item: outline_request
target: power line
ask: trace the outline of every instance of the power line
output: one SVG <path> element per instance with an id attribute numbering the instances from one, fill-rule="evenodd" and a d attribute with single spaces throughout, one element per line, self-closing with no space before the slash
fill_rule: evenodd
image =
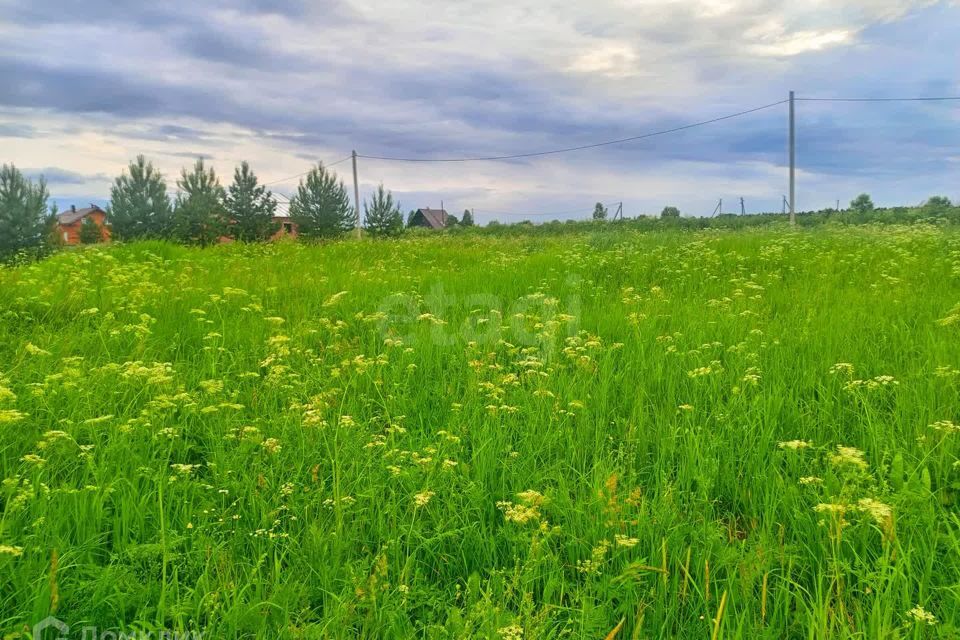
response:
<path id="1" fill-rule="evenodd" d="M 960 96 L 944 96 L 940 97 L 901 97 L 879 98 L 807 98 L 799 97 L 795 98 L 796 101 L 819 102 L 926 102 L 949 101 L 960 101 Z"/>
<path id="2" fill-rule="evenodd" d="M 266 183 L 262 183 L 262 186 L 269 186 L 285 182 L 305 176 L 313 169 L 312 169 L 296 175 Z M 348 160 L 352 158 L 352 155 L 351 155 L 330 164 L 324 165 L 326 168 L 330 168 Z"/>
<path id="3" fill-rule="evenodd" d="M 571 211 L 559 212 L 524 213 L 488 211 L 481 208 L 481 214 L 489 216 L 506 216 L 529 217 L 541 217 L 552 216 L 556 217 L 570 215 L 592 213 L 593 209 L 588 212 L 585 208 Z M 603 204 L 604 208 L 608 208 L 619 204 L 619 200 L 611 203 Z"/>
<path id="4" fill-rule="evenodd" d="M 715 118 L 664 130 L 624 138 L 577 146 L 543 151 L 507 155 L 461 158 L 422 158 L 357 155 L 361 158 L 376 160 L 402 162 L 465 162 L 506 160 L 541 156 L 564 153 L 618 144 L 665 135 L 743 116 L 784 104 L 787 100 L 777 102 Z"/>

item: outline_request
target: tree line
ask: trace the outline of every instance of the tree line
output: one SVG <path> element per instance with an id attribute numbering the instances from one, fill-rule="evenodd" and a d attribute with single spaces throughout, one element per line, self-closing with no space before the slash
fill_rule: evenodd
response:
<path id="1" fill-rule="evenodd" d="M 165 239 L 204 247 L 219 242 L 224 236 L 245 242 L 266 241 L 280 230 L 276 218 L 278 203 L 273 193 L 260 183 L 247 161 L 235 169 L 232 183 L 224 189 L 213 168 L 199 158 L 191 169 L 184 168 L 175 182 L 177 193 L 171 200 L 164 176 L 141 154 L 113 182 L 106 211 L 112 237 L 122 240 Z M 0 262 L 19 256 L 30 260 L 52 253 L 62 243 L 57 230 L 57 209 L 49 204 L 49 192 L 43 177 L 31 182 L 13 164 L 0 166 Z M 356 216 L 344 183 L 329 169 L 318 163 L 300 180 L 295 194 L 289 200 L 290 219 L 297 225 L 298 235 L 307 239 L 335 238 L 355 229 Z M 860 194 L 845 212 L 831 210 L 798 214 L 800 224 L 814 224 L 842 213 L 844 222 L 910 222 L 927 216 L 953 220 L 960 212 L 947 197 L 933 196 L 918 208 L 875 209 L 869 194 Z M 373 237 L 397 236 L 412 222 L 416 211 L 410 211 L 405 224 L 400 205 L 382 184 L 363 205 L 365 231 Z M 682 218 L 679 209 L 669 205 L 659 214 L 662 224 L 711 225 L 708 218 Z M 88 218 L 81 227 L 80 240 L 87 244 L 101 239 L 101 229 Z M 472 212 L 465 209 L 462 218 L 447 216 L 447 227 L 474 227 Z M 607 208 L 597 202 L 592 216 L 594 223 L 607 220 Z M 779 214 L 753 216 L 758 223 L 779 218 Z M 543 226 L 556 228 L 560 221 Z M 487 226 L 500 227 L 494 220 Z"/>
<path id="2" fill-rule="evenodd" d="M 214 169 L 199 158 L 191 168 L 183 168 L 175 182 L 177 194 L 171 199 L 165 176 L 141 154 L 113 182 L 106 211 L 112 237 L 120 240 L 165 239 L 191 245 L 208 246 L 226 237 L 245 242 L 258 242 L 270 239 L 281 229 L 276 219 L 278 204 L 276 196 L 262 184 L 246 160 L 236 167 L 231 184 L 224 188 Z M 48 205 L 49 191 L 42 177 L 35 182 L 27 178 L 13 165 L 4 164 L 0 173 L 0 260 L 15 255 L 38 256 L 51 252 L 61 243 L 56 231 L 56 207 Z M 301 179 L 295 193 L 289 200 L 289 215 L 300 236 L 307 239 L 335 238 L 356 229 L 356 215 L 344 183 L 328 168 L 319 163 Z M 363 227 L 369 235 L 378 237 L 395 236 L 403 232 L 405 225 L 399 202 L 381 184 L 368 200 L 363 201 Z M 81 242 L 99 242 L 100 230 L 92 221 L 85 220 L 80 233 Z M 461 221 L 452 216 L 450 221 L 465 226 L 473 226 L 472 214 L 466 210 Z"/>

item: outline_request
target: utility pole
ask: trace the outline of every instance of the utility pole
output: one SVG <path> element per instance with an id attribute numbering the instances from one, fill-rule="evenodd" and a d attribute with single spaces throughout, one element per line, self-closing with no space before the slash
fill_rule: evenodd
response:
<path id="1" fill-rule="evenodd" d="M 358 181 L 357 162 L 357 153 L 354 149 L 352 152 L 352 159 L 353 177 L 355 197 L 356 219 L 356 236 L 359 240 L 361 236 L 361 228 L 360 207 Z"/>
<path id="2" fill-rule="evenodd" d="M 742 197 L 740 197 L 741 210 L 741 214 L 742 216 L 745 215 L 745 209 L 744 198 Z"/>
<path id="3" fill-rule="evenodd" d="M 795 212 L 795 171 L 796 167 L 795 146 L 795 95 L 794 91 L 790 91 L 789 96 L 789 161 L 790 165 L 789 170 L 789 199 L 790 225 L 796 225 Z"/>

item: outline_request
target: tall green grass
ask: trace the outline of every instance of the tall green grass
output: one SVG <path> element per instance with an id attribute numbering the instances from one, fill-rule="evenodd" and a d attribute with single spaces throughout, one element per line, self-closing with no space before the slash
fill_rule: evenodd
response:
<path id="1" fill-rule="evenodd" d="M 322 245 L 223 246 L 203 251 L 150 242 L 64 253 L 35 265 L 0 271 L 0 629 L 15 635 L 51 613 L 77 629 L 201 631 L 205 637 L 320 638 L 952 638 L 960 635 L 960 402 L 960 231 L 917 226 L 572 235 L 500 238 L 470 236 Z"/>

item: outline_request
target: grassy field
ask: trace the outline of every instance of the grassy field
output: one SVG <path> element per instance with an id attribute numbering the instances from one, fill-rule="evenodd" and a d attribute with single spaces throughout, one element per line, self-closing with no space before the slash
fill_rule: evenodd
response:
<path id="1" fill-rule="evenodd" d="M 0 633 L 16 634 L 51 614 L 78 629 L 199 631 L 206 638 L 749 638 L 960 638 L 960 231 L 930 226 L 791 230 L 785 227 L 736 232 L 592 233 L 563 237 L 437 238 L 324 245 L 221 246 L 206 252 L 152 242 L 63 253 L 34 266 L 0 270 Z"/>

